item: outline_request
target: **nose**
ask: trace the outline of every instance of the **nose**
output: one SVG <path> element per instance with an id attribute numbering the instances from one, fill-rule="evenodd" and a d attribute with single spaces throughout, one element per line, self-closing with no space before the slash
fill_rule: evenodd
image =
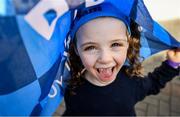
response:
<path id="1" fill-rule="evenodd" d="M 99 55 L 98 60 L 99 63 L 103 64 L 107 64 L 111 62 L 113 58 L 111 52 L 110 52 L 107 50 L 102 50 Z"/>

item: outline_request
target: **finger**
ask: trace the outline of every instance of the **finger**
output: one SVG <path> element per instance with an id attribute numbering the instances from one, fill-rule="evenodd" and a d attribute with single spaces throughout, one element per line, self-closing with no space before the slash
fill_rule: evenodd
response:
<path id="1" fill-rule="evenodd" d="M 173 50 L 169 50 L 168 53 L 167 53 L 169 57 L 171 57 L 175 55 L 175 51 Z"/>

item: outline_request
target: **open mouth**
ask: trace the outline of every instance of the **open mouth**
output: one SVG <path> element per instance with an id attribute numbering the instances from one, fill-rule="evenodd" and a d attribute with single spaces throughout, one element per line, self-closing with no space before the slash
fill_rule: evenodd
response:
<path id="1" fill-rule="evenodd" d="M 104 82 L 108 82 L 114 79 L 113 75 L 114 77 L 113 73 L 114 75 L 115 65 L 114 67 L 102 68 L 97 68 L 97 72 L 98 74 L 97 75 L 99 80 Z"/>
<path id="2" fill-rule="evenodd" d="M 97 68 L 97 72 L 100 73 L 104 73 L 113 72 L 115 67 L 110 67 L 108 68 Z"/>

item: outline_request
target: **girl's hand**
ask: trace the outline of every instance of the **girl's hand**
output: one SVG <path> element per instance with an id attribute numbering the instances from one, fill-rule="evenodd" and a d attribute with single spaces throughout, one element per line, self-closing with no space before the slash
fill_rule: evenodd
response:
<path id="1" fill-rule="evenodd" d="M 167 56 L 168 60 L 169 60 L 176 63 L 180 63 L 180 48 L 176 48 L 178 49 L 168 50 L 167 52 Z"/>

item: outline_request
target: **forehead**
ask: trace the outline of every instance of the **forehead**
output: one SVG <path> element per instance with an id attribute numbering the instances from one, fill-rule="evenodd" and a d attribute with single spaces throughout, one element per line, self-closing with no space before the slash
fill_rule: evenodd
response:
<path id="1" fill-rule="evenodd" d="M 123 22 L 118 19 L 110 17 L 101 17 L 94 19 L 88 22 L 80 27 L 76 34 L 77 39 L 84 40 L 87 38 L 92 40 L 93 39 L 95 40 L 99 38 L 104 38 L 102 39 L 109 38 L 126 38 L 127 36 L 127 30 L 126 26 Z"/>

